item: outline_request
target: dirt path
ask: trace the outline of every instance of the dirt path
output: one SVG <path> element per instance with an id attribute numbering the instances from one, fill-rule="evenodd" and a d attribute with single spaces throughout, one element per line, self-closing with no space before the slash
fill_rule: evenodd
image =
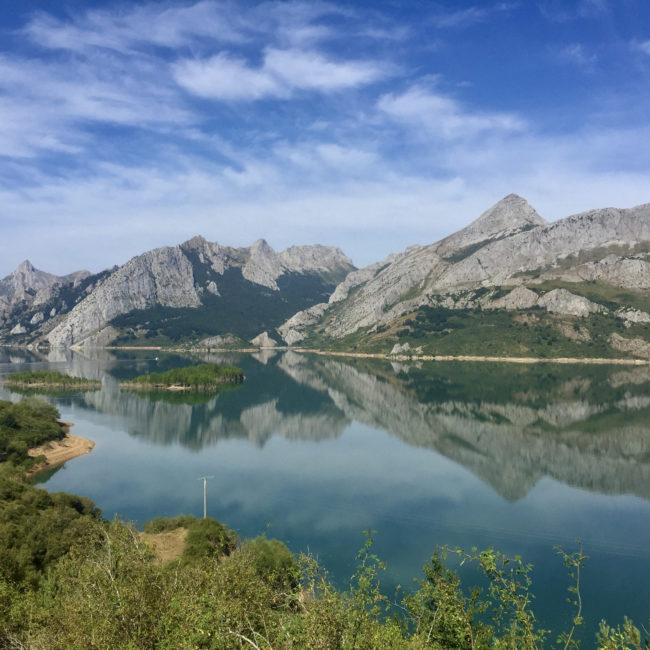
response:
<path id="1" fill-rule="evenodd" d="M 42 455 L 46 457 L 46 462 L 35 466 L 28 472 L 27 476 L 32 476 L 41 471 L 54 467 L 79 456 L 89 453 L 95 447 L 95 442 L 89 439 L 73 435 L 68 432 L 63 439 L 56 441 L 51 441 L 41 446 L 30 449 L 28 453 L 32 457 L 36 457 Z M 60 421 L 61 425 L 67 430 L 74 424 Z"/>

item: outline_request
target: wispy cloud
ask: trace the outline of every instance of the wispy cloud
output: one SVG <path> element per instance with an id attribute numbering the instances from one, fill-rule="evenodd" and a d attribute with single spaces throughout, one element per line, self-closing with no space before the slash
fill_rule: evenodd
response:
<path id="1" fill-rule="evenodd" d="M 483 22 L 495 14 L 510 11 L 516 7 L 518 3 L 510 2 L 499 2 L 501 3 L 478 5 L 472 6 L 464 9 L 456 10 L 445 10 L 434 13 L 433 20 L 436 26 L 443 28 L 462 28 L 477 23 Z"/>
<path id="2" fill-rule="evenodd" d="M 118 12 L 110 10 L 91 10 L 67 22 L 44 13 L 37 14 L 27 25 L 24 31 L 29 38 L 43 47 L 57 49 L 80 51 L 99 47 L 125 53 L 145 44 L 169 48 L 181 47 L 198 38 L 207 38 L 223 42 L 240 42 L 245 39 L 245 26 L 230 17 L 229 5 L 204 0 L 193 5 L 177 7 L 153 4 L 138 5 Z"/>
<path id="3" fill-rule="evenodd" d="M 650 40 L 640 42 L 636 41 L 632 43 L 632 48 L 650 56 Z"/>
<path id="4" fill-rule="evenodd" d="M 574 2 L 568 3 L 563 0 L 538 0 L 537 5 L 540 12 L 546 19 L 556 23 L 563 23 L 583 18 L 599 18 L 608 14 L 611 8 L 609 0 L 577 0 Z"/>
<path id="5" fill-rule="evenodd" d="M 387 76 L 390 67 L 367 61 L 334 61 L 317 52 L 292 49 L 281 50 L 270 48 L 265 51 L 263 64 L 256 68 L 248 65 L 246 61 L 222 53 L 205 60 L 183 60 L 173 65 L 175 80 L 189 91 L 204 97 L 225 100 L 254 100 L 269 96 L 286 98 L 295 90 L 312 90 L 324 92 L 331 92 L 368 84 Z"/>
<path id="6" fill-rule="evenodd" d="M 578 67 L 586 71 L 592 71 L 598 60 L 597 54 L 589 52 L 585 46 L 579 43 L 572 43 L 561 47 L 553 51 L 554 57 L 559 61 L 565 63 L 569 63 Z"/>
<path id="7" fill-rule="evenodd" d="M 385 94 L 379 100 L 377 106 L 380 111 L 395 120 L 420 128 L 424 127 L 431 133 L 441 138 L 450 140 L 471 138 L 486 132 L 510 132 L 522 130 L 526 125 L 522 119 L 511 113 L 498 113 L 474 111 L 464 107 L 457 101 L 450 97 L 433 91 L 423 86 L 415 85 L 402 94 Z"/>

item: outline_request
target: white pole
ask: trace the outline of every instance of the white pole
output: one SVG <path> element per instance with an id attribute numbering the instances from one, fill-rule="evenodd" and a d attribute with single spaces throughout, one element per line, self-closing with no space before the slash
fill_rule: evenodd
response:
<path id="1" fill-rule="evenodd" d="M 213 476 L 204 476 L 197 479 L 203 481 L 203 519 L 207 518 L 207 480 L 215 477 Z"/>

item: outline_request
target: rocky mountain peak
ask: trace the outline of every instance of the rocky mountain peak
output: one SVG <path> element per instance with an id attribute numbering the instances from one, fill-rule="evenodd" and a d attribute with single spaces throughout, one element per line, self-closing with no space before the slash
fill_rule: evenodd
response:
<path id="1" fill-rule="evenodd" d="M 204 248 L 208 241 L 201 235 L 197 235 L 179 245 L 184 249 L 195 250 Z"/>
<path id="2" fill-rule="evenodd" d="M 476 220 L 463 229 L 440 242 L 440 253 L 443 257 L 456 251 L 493 239 L 499 239 L 532 228 L 549 225 L 525 199 L 515 194 L 509 194 L 480 215 Z"/>
<path id="3" fill-rule="evenodd" d="M 52 284 L 59 279 L 57 276 L 39 270 L 34 267 L 28 259 L 17 266 L 11 274 L 0 281 L 0 294 L 7 296 L 10 301 L 25 299 L 24 293 L 29 292 L 34 293 L 44 287 Z"/>
<path id="4" fill-rule="evenodd" d="M 519 229 L 525 226 L 543 226 L 548 224 L 525 199 L 516 194 L 511 193 L 480 215 L 469 227 L 481 225 L 487 234 L 496 234 L 503 230 L 513 229 Z"/>
<path id="5" fill-rule="evenodd" d="M 20 263 L 12 273 L 12 275 L 24 274 L 29 273 L 33 273 L 35 270 L 35 268 L 29 260 L 25 260 L 21 263 Z"/>
<path id="6" fill-rule="evenodd" d="M 250 246 L 250 250 L 251 256 L 262 256 L 266 257 L 275 255 L 275 251 L 268 243 L 265 239 L 262 238 L 257 240 Z"/>

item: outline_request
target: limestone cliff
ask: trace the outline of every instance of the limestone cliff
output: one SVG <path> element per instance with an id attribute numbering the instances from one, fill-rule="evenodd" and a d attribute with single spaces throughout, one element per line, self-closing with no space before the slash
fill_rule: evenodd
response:
<path id="1" fill-rule="evenodd" d="M 618 288 L 647 292 L 650 287 L 650 203 L 629 209 L 609 208 L 584 212 L 548 224 L 523 198 L 510 194 L 494 205 L 469 226 L 439 242 L 426 246 L 414 246 L 385 260 L 350 274 L 335 290 L 318 320 L 322 333 L 333 339 L 344 337 L 360 329 L 372 331 L 391 323 L 400 316 L 427 305 L 443 305 L 453 308 L 523 309 L 537 306 L 553 313 L 582 316 L 593 313 L 606 313 L 608 308 L 565 289 L 546 293 L 545 289 L 511 294 L 510 299 L 485 291 L 495 287 L 534 287 L 548 281 L 561 281 L 577 284 L 596 282 Z M 300 341 L 314 324 L 315 311 L 295 315 L 291 321 L 281 325 L 280 331 L 288 344 Z"/>
<path id="2" fill-rule="evenodd" d="M 97 275 L 74 274 L 63 279 L 34 269 L 29 262 L 25 262 L 10 276 L 0 282 L 0 337 L 3 333 L 11 341 L 26 342 L 44 339 L 52 347 L 66 347 L 80 345 L 106 345 L 126 330 L 131 337 L 166 334 L 169 321 L 174 321 L 174 333 L 186 326 L 187 332 L 212 336 L 235 334 L 247 340 L 265 329 L 272 330 L 295 311 L 328 298 L 332 290 L 355 267 L 340 249 L 323 246 L 295 246 L 277 254 L 263 239 L 246 248 L 234 248 L 207 241 L 198 235 L 178 246 L 158 248 L 133 258 L 123 265 Z M 66 291 L 64 301 L 60 289 L 66 282 L 78 288 Z M 113 321 L 129 314 L 128 323 Z M 196 310 L 194 317 L 181 310 Z"/>

